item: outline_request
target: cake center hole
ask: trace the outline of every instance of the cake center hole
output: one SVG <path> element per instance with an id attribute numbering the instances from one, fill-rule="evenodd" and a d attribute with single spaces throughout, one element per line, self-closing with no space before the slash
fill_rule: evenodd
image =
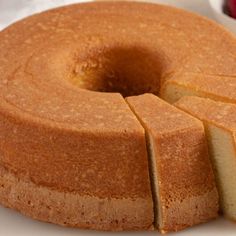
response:
<path id="1" fill-rule="evenodd" d="M 72 83 L 81 88 L 94 91 L 107 92 L 117 92 L 123 95 L 124 97 L 129 96 L 137 95 L 149 92 L 158 95 L 160 86 L 160 80 L 162 71 L 162 67 L 158 57 L 150 52 L 142 48 L 122 48 L 118 47 L 109 50 L 95 51 L 88 56 L 79 59 L 74 68 L 71 80 Z"/>

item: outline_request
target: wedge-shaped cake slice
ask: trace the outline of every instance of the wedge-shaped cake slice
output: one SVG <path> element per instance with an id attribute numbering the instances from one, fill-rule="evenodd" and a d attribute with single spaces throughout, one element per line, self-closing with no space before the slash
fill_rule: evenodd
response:
<path id="1" fill-rule="evenodd" d="M 153 197 L 155 201 L 155 207 L 156 225 L 162 233 L 179 230 L 211 219 L 217 217 L 218 211 L 218 194 L 216 189 L 214 176 L 208 153 L 204 130 L 202 123 L 198 120 L 151 94 L 131 97 L 127 98 L 127 102 L 142 124 L 146 131 L 147 143 L 149 154 L 150 170 L 152 181 Z"/>
<path id="2" fill-rule="evenodd" d="M 178 101 L 181 97 L 186 96 L 197 96 L 206 98 L 210 98 L 218 101 L 225 102 L 236 103 L 236 76 L 218 75 L 206 75 L 199 73 L 177 73 L 172 76 L 163 86 L 160 92 L 160 96 L 166 101 L 173 103 Z"/>
<path id="3" fill-rule="evenodd" d="M 196 97 L 184 97 L 179 100 L 175 105 L 179 108 L 185 111 L 199 119 L 203 121 L 207 135 L 210 152 L 212 160 L 214 164 L 220 196 L 221 208 L 225 216 L 231 219 L 236 220 L 236 105 L 234 104 L 213 101 L 213 100 Z"/>

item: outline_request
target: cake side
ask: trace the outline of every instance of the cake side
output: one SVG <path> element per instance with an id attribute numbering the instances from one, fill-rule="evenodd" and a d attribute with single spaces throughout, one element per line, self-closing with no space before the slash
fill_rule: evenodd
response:
<path id="1" fill-rule="evenodd" d="M 218 195 L 215 185 L 215 181 L 208 155 L 204 131 L 201 127 L 196 128 L 188 128 L 187 130 L 177 131 L 176 132 L 153 137 L 156 147 L 154 153 L 159 174 L 159 189 L 161 189 L 162 215 L 163 216 L 160 228 L 162 232 L 177 231 L 197 224 L 206 222 L 217 217 L 219 208 Z"/>
<path id="2" fill-rule="evenodd" d="M 153 169 L 153 175 L 157 176 L 152 180 L 155 185 L 154 193 L 156 196 L 156 224 L 161 232 L 177 231 L 196 224 L 208 221 L 218 216 L 218 194 L 216 189 L 214 177 L 208 154 L 207 146 L 203 127 L 201 123 L 196 119 L 168 104 L 153 95 L 146 94 L 140 96 L 127 98 L 128 103 L 141 122 L 145 129 L 148 137 L 149 153 Z"/>
<path id="3" fill-rule="evenodd" d="M 0 165 L 0 201 L 4 206 L 15 209 L 25 215 L 35 219 L 70 227 L 77 227 L 85 229 L 107 230 L 111 231 L 134 230 L 148 230 L 152 229 L 152 208 L 149 199 L 139 198 L 125 198 L 121 199 L 115 198 L 103 198 L 87 195 L 80 195 L 79 193 L 73 192 L 60 191 L 49 187 L 37 185 L 24 176 L 17 176 L 5 168 Z"/>
<path id="4" fill-rule="evenodd" d="M 131 230 L 133 226 L 127 224 L 135 218 L 137 222 L 134 229 L 148 229 L 153 222 L 153 206 L 150 186 L 144 130 L 130 110 L 122 98 L 121 105 L 123 109 L 122 117 L 116 117 L 113 122 L 121 122 L 120 128 L 114 125 L 113 129 L 107 130 L 97 122 L 98 128 L 95 130 L 90 127 L 81 130 L 71 125 L 58 123 L 49 120 L 46 127 L 40 119 L 32 117 L 27 113 L 13 109 L 9 109 L 9 104 L 1 103 L 0 116 L 0 156 L 1 166 L 6 168 L 18 178 L 21 179 L 24 177 L 29 179 L 35 187 L 40 186 L 54 190 L 55 192 L 74 193 L 82 198 L 88 196 L 92 199 L 105 199 L 103 203 L 93 210 L 99 215 L 101 212 L 101 217 L 93 220 L 94 224 L 92 228 L 111 230 L 109 220 L 112 219 L 117 224 L 116 228 L 120 230 Z M 134 203 L 133 207 L 138 208 L 136 200 L 143 202 L 142 211 L 136 212 L 135 216 L 119 209 L 131 208 L 126 203 L 130 204 Z M 90 205 L 90 201 L 84 200 L 84 215 L 90 217 Z M 112 200 L 120 202 L 120 205 L 112 205 L 108 203 Z M 11 192 L 18 186 L 13 184 Z M 126 223 L 121 222 L 124 217 L 126 219 Z M 104 222 L 108 223 L 107 228 Z M 126 199 L 130 199 L 127 203 Z"/>

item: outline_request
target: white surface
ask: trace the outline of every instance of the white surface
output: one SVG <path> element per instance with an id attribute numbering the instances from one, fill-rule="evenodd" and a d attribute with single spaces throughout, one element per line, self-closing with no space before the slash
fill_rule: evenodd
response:
<path id="1" fill-rule="evenodd" d="M 0 0 L 0 30 L 2 29 L 11 23 L 28 15 L 38 12 L 42 11 L 49 8 L 67 4 L 72 3 L 85 1 L 87 0 Z M 191 10 L 206 16 L 213 18 L 213 14 L 206 0 L 149 0 L 153 2 L 158 2 L 166 4 L 173 5 L 186 9 Z M 215 1 L 217 0 L 212 0 Z"/>
<path id="2" fill-rule="evenodd" d="M 219 23 L 220 23 L 236 34 L 236 19 L 234 19 L 223 13 L 222 5 L 223 5 L 224 0 L 209 0 L 210 5 L 212 8 L 216 18 Z"/>
<path id="3" fill-rule="evenodd" d="M 115 233 L 103 232 L 84 230 L 65 228 L 60 226 L 54 225 L 48 223 L 44 223 L 32 220 L 17 213 L 15 211 L 3 208 L 0 208 L 0 235 L 3 236 L 143 236 L 141 235 L 150 236 L 160 236 L 159 232 L 127 232 Z M 236 236 L 236 224 L 229 221 L 224 220 L 221 218 L 211 222 L 193 227 L 178 233 L 169 234 L 175 236 Z"/>
<path id="4" fill-rule="evenodd" d="M 108 233 L 65 228 L 51 224 L 35 221 L 21 215 L 13 210 L 7 209 L 0 207 L 0 236 L 83 236 L 93 236 L 97 235 L 100 236 L 105 235 L 109 236 L 113 235 L 130 236 L 137 236 L 144 235 L 153 236 L 160 235 L 156 232 L 113 233 Z M 0 0 L 0 30 L 12 22 L 30 14 L 44 10 L 48 8 L 65 4 L 79 2 L 75 0 Z M 236 236 L 236 224 L 229 221 L 224 220 L 221 218 L 206 224 L 203 224 L 175 234 L 173 235 L 182 236 Z M 157 2 L 174 5 L 197 12 L 208 17 L 213 18 L 213 14 L 206 0 L 158 0 Z M 216 1 L 218 0 L 211 0 Z"/>

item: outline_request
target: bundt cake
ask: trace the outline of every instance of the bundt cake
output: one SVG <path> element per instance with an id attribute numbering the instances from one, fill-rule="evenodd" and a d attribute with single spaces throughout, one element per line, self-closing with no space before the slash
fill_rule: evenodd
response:
<path id="1" fill-rule="evenodd" d="M 152 93 L 161 97 L 170 102 L 174 102 L 185 94 L 194 94 L 226 101 L 235 101 L 236 95 L 236 42 L 234 36 L 211 21 L 188 12 L 174 8 L 155 4 L 122 2 L 99 2 L 73 5 L 55 9 L 31 16 L 16 23 L 0 32 L 0 199 L 1 204 L 19 211 L 36 219 L 74 227 L 105 230 L 143 230 L 152 229 L 157 214 L 153 203 L 157 194 L 151 186 L 150 175 L 155 176 L 150 167 L 143 123 L 132 111 L 124 98 L 145 93 Z M 176 196 L 176 201 L 183 199 L 179 213 L 175 205 L 173 191 L 184 178 L 180 171 L 175 175 L 177 186 L 166 187 L 165 194 L 169 194 L 173 202 L 166 202 L 168 195 L 159 197 L 164 208 L 158 218 L 162 231 L 175 230 L 216 217 L 217 205 L 211 169 L 208 160 L 201 125 L 191 119 L 192 127 L 197 132 L 189 135 L 189 141 L 184 135 L 180 137 L 191 144 L 197 142 L 196 153 L 185 153 L 184 147 L 179 147 L 183 154 L 178 153 L 182 159 L 186 158 L 191 165 L 192 173 L 183 162 L 182 173 L 186 173 L 185 178 L 195 181 L 198 187 L 192 186 L 191 192 L 185 192 L 180 189 L 182 196 Z M 174 168 L 165 173 L 167 177 L 178 170 Z M 168 145 L 175 150 L 166 150 L 167 153 L 175 153 L 176 145 Z M 204 176 L 208 177 L 203 186 L 199 186 Z M 182 217 L 183 213 L 191 217 L 188 222 Z M 154 137 L 154 147 L 158 147 L 158 137 Z M 148 122 L 147 126 L 149 131 L 155 121 Z M 186 189 L 191 188 L 190 180 L 181 184 L 187 184 Z M 163 103 L 167 110 L 178 112 Z M 187 201 L 194 205 L 182 208 Z M 166 145 L 171 141 L 167 135 L 167 140 L 162 140 Z M 199 174 L 199 169 L 204 160 L 205 164 Z M 138 98 L 145 101 L 147 96 Z M 209 194 L 209 202 L 204 198 Z M 166 209 L 169 203 L 172 210 Z M 165 186 L 160 184 L 161 192 Z M 153 126 L 153 132 L 159 133 Z M 175 164 L 179 161 L 171 158 Z M 175 123 L 181 122 L 177 117 Z M 162 104 L 158 99 L 157 104 Z"/>
<path id="2" fill-rule="evenodd" d="M 213 101 L 213 100 L 195 97 L 183 97 L 175 104 L 177 107 L 185 111 L 203 121 L 205 128 L 210 149 L 211 158 L 214 164 L 220 196 L 221 208 L 225 216 L 236 221 L 236 104 L 225 103 Z"/>
<path id="3" fill-rule="evenodd" d="M 127 98 L 128 103 L 142 124 L 146 131 L 150 161 L 152 168 L 153 186 L 155 196 L 157 221 L 156 226 L 162 232 L 177 231 L 186 227 L 206 221 L 218 215 L 218 196 L 213 173 L 207 149 L 207 145 L 203 126 L 200 121 L 181 111 L 160 99 L 156 95 L 146 94 Z"/>

